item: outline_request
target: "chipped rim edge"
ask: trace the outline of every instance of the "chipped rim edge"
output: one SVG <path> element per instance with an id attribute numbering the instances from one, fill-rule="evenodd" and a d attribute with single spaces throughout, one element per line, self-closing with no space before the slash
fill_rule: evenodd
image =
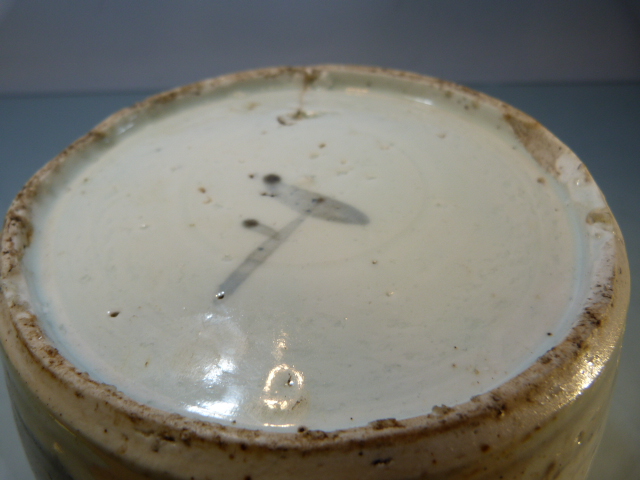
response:
<path id="1" fill-rule="evenodd" d="M 28 356 L 66 388 L 110 405 L 115 411 L 124 414 L 134 423 L 145 420 L 161 431 L 189 432 L 189 436 L 203 441 L 251 444 L 268 448 L 295 448 L 307 451 L 357 443 L 361 447 L 369 442 L 375 444 L 390 436 L 403 443 L 463 427 L 471 421 L 493 418 L 497 412 L 518 412 L 517 405 L 531 405 L 531 400 L 547 398 L 549 386 L 559 383 L 568 385 L 585 360 L 586 350 L 605 359 L 587 384 L 567 390 L 557 403 L 561 406 L 570 403 L 596 379 L 621 340 L 629 297 L 629 269 L 621 233 L 606 203 L 605 207 L 613 233 L 613 239 L 588 281 L 590 296 L 574 326 L 562 342 L 545 353 L 523 372 L 494 389 L 438 413 L 429 413 L 403 420 L 381 419 L 362 426 L 327 432 L 305 430 L 298 433 L 275 432 L 224 425 L 190 418 L 151 407 L 134 401 L 112 386 L 97 382 L 78 370 L 49 342 L 24 297 L 10 288 L 15 278 L 22 279 L 20 260 L 31 236 L 30 205 L 38 193 L 39 186 L 76 152 L 94 145 L 113 134 L 119 124 L 172 102 L 211 93 L 218 89 L 251 80 L 262 80 L 288 76 L 308 87 L 323 73 L 370 75 L 417 83 L 447 95 L 455 94 L 495 109 L 511 126 L 516 136 L 543 168 L 556 177 L 555 159 L 571 150 L 533 118 L 498 99 L 454 83 L 410 72 L 374 67 L 343 65 L 320 65 L 307 67 L 277 67 L 246 71 L 204 80 L 157 94 L 111 115 L 41 168 L 27 183 L 13 201 L 6 216 L 2 236 L 0 300 L 8 307 L 9 317 Z M 590 179 L 585 167 L 584 174 Z"/>

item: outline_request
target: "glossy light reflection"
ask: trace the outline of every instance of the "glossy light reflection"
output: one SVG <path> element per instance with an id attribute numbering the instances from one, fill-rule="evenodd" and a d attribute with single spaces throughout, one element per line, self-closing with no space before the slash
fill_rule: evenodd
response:
<path id="1" fill-rule="evenodd" d="M 236 402 L 224 401 L 205 401 L 200 403 L 197 405 L 191 405 L 185 406 L 186 410 L 203 416 L 224 419 L 232 419 L 236 414 L 238 409 L 238 405 Z"/>
<path id="2" fill-rule="evenodd" d="M 226 358 L 222 357 L 217 363 L 210 365 L 207 369 L 202 381 L 209 385 L 220 384 L 222 375 L 226 373 L 232 373 L 236 369 L 236 365 L 231 358 Z"/>
<path id="3" fill-rule="evenodd" d="M 303 374 L 289 365 L 282 364 L 275 367 L 270 371 L 263 390 L 267 396 L 262 400 L 269 409 L 288 410 L 295 408 L 298 404 L 302 402 L 302 391 L 304 380 Z"/>

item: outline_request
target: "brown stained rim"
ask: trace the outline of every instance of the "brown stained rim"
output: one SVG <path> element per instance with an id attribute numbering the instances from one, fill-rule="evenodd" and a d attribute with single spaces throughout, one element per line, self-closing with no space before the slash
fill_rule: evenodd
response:
<path id="1" fill-rule="evenodd" d="M 568 383 L 588 354 L 607 359 L 619 341 L 623 330 L 622 322 L 611 317 L 624 317 L 625 305 L 617 305 L 628 301 L 628 266 L 622 238 L 608 209 L 606 215 L 596 216 L 591 223 L 606 217 L 616 233 L 615 245 L 601 265 L 597 282 L 592 275 L 591 294 L 581 316 L 565 339 L 541 357 L 527 370 L 495 389 L 456 406 L 439 408 L 428 414 L 404 420 L 382 419 L 364 426 L 329 432 L 303 430 L 297 433 L 285 433 L 247 429 L 197 420 L 146 406 L 129 398 L 111 386 L 94 381 L 85 373 L 78 371 L 48 340 L 28 305 L 10 301 L 0 293 L 0 298 L 7 306 L 19 340 L 35 363 L 81 398 L 90 398 L 107 405 L 133 425 L 142 423 L 155 429 L 158 436 L 175 435 L 186 443 L 197 441 L 206 443 L 252 445 L 272 449 L 322 450 L 339 445 L 350 449 L 371 445 L 391 436 L 401 443 L 461 428 L 470 422 L 506 416 L 518 411 L 518 406 L 548 399 L 551 387 L 559 383 Z M 569 149 L 539 123 L 524 113 L 496 99 L 462 86 L 438 79 L 402 71 L 362 66 L 322 65 L 309 67 L 279 67 L 242 72 L 201 81 L 158 94 L 112 115 L 68 147 L 33 176 L 17 196 L 7 214 L 2 236 L 1 279 L 3 283 L 21 275 L 20 259 L 31 238 L 30 208 L 41 186 L 73 154 L 106 141 L 117 132 L 118 126 L 177 101 L 193 98 L 248 81 L 276 78 L 289 78 L 300 83 L 304 90 L 311 87 L 324 73 L 368 75 L 381 79 L 406 81 L 408 85 L 430 88 L 446 97 L 459 97 L 473 107 L 486 104 L 502 115 L 522 144 L 548 173 L 556 176 L 555 160 Z M 569 403 L 581 393 L 582 386 L 566 392 L 559 403 Z M 611 333 L 601 334 L 606 327 Z M 597 374 L 605 366 L 600 364 Z"/>

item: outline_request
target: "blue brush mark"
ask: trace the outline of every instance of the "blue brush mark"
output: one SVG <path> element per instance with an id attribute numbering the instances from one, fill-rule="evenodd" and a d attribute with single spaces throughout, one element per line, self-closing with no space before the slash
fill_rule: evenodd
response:
<path id="1" fill-rule="evenodd" d="M 345 203 L 311 191 L 283 183 L 277 174 L 268 174 L 263 179 L 271 197 L 275 198 L 301 214 L 278 231 L 260 223 L 252 218 L 242 221 L 245 228 L 252 229 L 269 237 L 264 241 L 253 251 L 247 257 L 229 276 L 220 286 L 216 295 L 217 300 L 233 293 L 249 276 L 257 267 L 264 263 L 271 254 L 310 216 L 330 221 L 358 225 L 364 225 L 369 223 L 368 216 L 356 208 Z"/>
<path id="2" fill-rule="evenodd" d="M 305 213 L 313 217 L 335 222 L 363 225 L 368 224 L 369 220 L 368 216 L 356 208 L 345 203 L 317 193 L 291 185 L 286 184 L 281 181 L 280 177 L 274 174 L 264 176 L 264 181 L 270 194 L 274 196 L 277 200 L 302 214 Z"/>

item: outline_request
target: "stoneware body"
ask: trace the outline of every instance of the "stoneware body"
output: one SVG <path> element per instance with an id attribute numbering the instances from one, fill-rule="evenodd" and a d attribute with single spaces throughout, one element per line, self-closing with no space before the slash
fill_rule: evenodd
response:
<path id="1" fill-rule="evenodd" d="M 5 367 L 19 431 L 35 472 L 41 479 L 514 479 L 585 479 L 602 433 L 618 362 L 629 295 L 629 271 L 622 235 L 598 187 L 576 155 L 535 120 L 496 99 L 444 81 L 403 72 L 364 67 L 320 66 L 256 70 L 208 80 L 166 92 L 113 115 L 53 159 L 29 181 L 9 209 L 3 229 L 0 322 Z"/>

